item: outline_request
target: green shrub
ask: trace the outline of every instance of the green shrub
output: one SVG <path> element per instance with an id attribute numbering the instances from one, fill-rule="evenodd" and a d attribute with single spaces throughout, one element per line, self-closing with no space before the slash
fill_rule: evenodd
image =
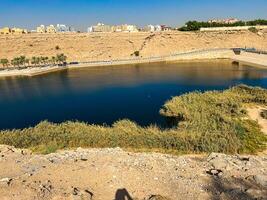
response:
<path id="1" fill-rule="evenodd" d="M 260 115 L 262 115 L 260 116 L 264 119 L 267 119 L 267 110 L 263 110 Z"/>
<path id="2" fill-rule="evenodd" d="M 135 51 L 133 54 L 134 55 L 137 57 L 141 56 L 140 55 L 140 52 L 139 51 Z"/>
<path id="3" fill-rule="evenodd" d="M 259 31 L 254 27 L 249 27 L 251 28 L 247 29 L 253 33 L 257 33 Z"/>

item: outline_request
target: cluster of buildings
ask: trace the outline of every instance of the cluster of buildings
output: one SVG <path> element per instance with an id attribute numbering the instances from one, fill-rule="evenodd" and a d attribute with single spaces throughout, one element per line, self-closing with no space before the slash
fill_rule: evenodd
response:
<path id="1" fill-rule="evenodd" d="M 165 25 L 146 25 L 148 26 L 144 27 L 143 31 L 150 32 L 155 32 L 168 31 L 173 30 L 173 28 Z"/>
<path id="2" fill-rule="evenodd" d="M 90 33 L 91 32 L 137 32 L 139 31 L 135 25 L 130 25 L 126 24 L 122 25 L 116 25 L 114 26 L 106 25 L 102 23 L 97 23 L 99 24 L 89 27 L 87 31 Z"/>
<path id="3" fill-rule="evenodd" d="M 52 25 L 47 26 L 43 25 L 40 25 L 40 26 L 35 29 L 37 30 L 28 31 L 27 29 L 17 28 L 13 28 L 5 27 L 0 29 L 0 35 L 17 34 L 18 34 L 37 33 L 57 33 L 70 32 L 74 32 L 74 29 L 71 27 L 67 26 L 63 24 L 57 24 L 56 26 Z"/>
<path id="4" fill-rule="evenodd" d="M 235 18 L 229 18 L 227 19 L 213 19 L 208 21 L 208 23 L 212 23 L 225 24 L 236 24 L 234 23 L 240 22 L 240 20 Z"/>
<path id="5" fill-rule="evenodd" d="M 14 27 L 15 28 L 3 27 L 5 28 L 1 28 L 0 31 L 0 35 L 16 34 L 27 34 L 28 32 L 28 30 L 27 29 L 23 29 Z"/>
<path id="6" fill-rule="evenodd" d="M 74 32 L 74 29 L 71 27 L 67 26 L 63 24 L 57 24 L 56 26 L 52 25 L 47 26 L 43 25 L 40 25 L 40 26 L 36 28 L 36 32 L 39 33 L 56 33 L 60 32 L 58 33 L 67 32 Z"/>
<path id="7" fill-rule="evenodd" d="M 172 28 L 165 25 L 148 25 L 142 29 L 138 29 L 136 25 L 127 25 L 129 24 L 111 26 L 110 25 L 106 25 L 102 23 L 98 23 L 97 25 L 92 26 L 88 28 L 87 32 L 91 33 L 94 32 L 140 32 L 138 31 L 154 32 L 167 31 L 172 30 Z"/>

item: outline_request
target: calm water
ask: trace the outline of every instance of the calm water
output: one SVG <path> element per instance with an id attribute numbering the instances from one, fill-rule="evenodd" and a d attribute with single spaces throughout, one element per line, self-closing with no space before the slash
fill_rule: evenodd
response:
<path id="1" fill-rule="evenodd" d="M 68 120 L 76 120 L 99 124 L 111 124 L 117 120 L 127 118 L 137 122 L 141 125 L 158 124 L 164 124 L 164 119 L 160 117 L 159 110 L 166 100 L 170 99 L 173 96 L 196 90 L 202 91 L 216 89 L 224 89 L 242 83 L 267 88 L 267 70 L 259 69 L 246 66 L 237 66 L 224 62 L 212 62 L 206 63 L 203 62 L 199 63 L 158 64 L 111 67 L 103 67 L 71 70 L 30 78 L 4 78 L 0 79 L 0 129 L 20 128 L 33 126 L 43 120 L 48 120 L 54 122 L 62 122 Z"/>

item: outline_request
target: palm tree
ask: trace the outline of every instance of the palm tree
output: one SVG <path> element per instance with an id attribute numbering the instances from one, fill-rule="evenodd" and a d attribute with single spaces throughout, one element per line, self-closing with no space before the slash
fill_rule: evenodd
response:
<path id="1" fill-rule="evenodd" d="M 21 61 L 20 57 L 15 57 L 15 58 L 11 60 L 11 64 L 15 67 L 18 66 L 19 67 L 21 63 Z"/>
<path id="2" fill-rule="evenodd" d="M 63 63 L 66 62 L 67 56 L 66 56 L 63 54 L 59 54 L 56 56 L 59 63 Z"/>
<path id="3" fill-rule="evenodd" d="M 32 63 L 35 67 L 37 64 L 37 57 L 33 56 L 31 59 L 31 65 Z"/>
<path id="4" fill-rule="evenodd" d="M 1 63 L 3 67 L 7 67 L 9 63 L 9 60 L 7 59 L 1 59 L 0 62 Z"/>
<path id="5" fill-rule="evenodd" d="M 37 57 L 36 60 L 36 64 L 39 66 L 41 62 L 41 57 Z"/>
<path id="6" fill-rule="evenodd" d="M 44 57 L 44 61 L 46 65 L 47 64 L 49 63 L 49 58 L 48 57 Z"/>
<path id="7" fill-rule="evenodd" d="M 52 56 L 51 59 L 52 64 L 55 65 L 56 61 L 56 57 L 54 56 Z"/>
<path id="8" fill-rule="evenodd" d="M 27 64 L 27 66 L 30 66 L 30 59 L 26 58 L 25 60 L 25 64 Z"/>
<path id="9" fill-rule="evenodd" d="M 25 66 L 26 57 L 24 56 L 20 56 L 19 58 L 18 56 L 18 61 L 20 65 L 24 65 Z"/>

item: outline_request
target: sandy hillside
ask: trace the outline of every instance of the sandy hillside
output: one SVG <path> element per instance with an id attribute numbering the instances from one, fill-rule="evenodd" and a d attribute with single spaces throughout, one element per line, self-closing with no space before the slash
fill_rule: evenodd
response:
<path id="1" fill-rule="evenodd" d="M 30 57 L 35 56 L 52 56 L 58 53 L 65 53 L 71 61 L 83 61 L 98 60 L 113 59 L 130 58 L 132 53 L 140 50 L 141 56 L 168 55 L 172 53 L 177 52 L 199 49 L 234 47 L 255 47 L 261 49 L 267 49 L 267 34 L 260 36 L 254 33 L 247 31 L 243 32 L 231 33 L 213 32 L 215 33 L 187 33 L 175 31 L 176 32 L 148 33 L 105 33 L 87 34 L 83 33 L 79 34 L 35 34 L 6 36 L 0 35 L 0 58 L 7 58 L 11 59 L 16 56 L 23 55 Z M 60 49 L 56 50 L 57 45 Z"/>

